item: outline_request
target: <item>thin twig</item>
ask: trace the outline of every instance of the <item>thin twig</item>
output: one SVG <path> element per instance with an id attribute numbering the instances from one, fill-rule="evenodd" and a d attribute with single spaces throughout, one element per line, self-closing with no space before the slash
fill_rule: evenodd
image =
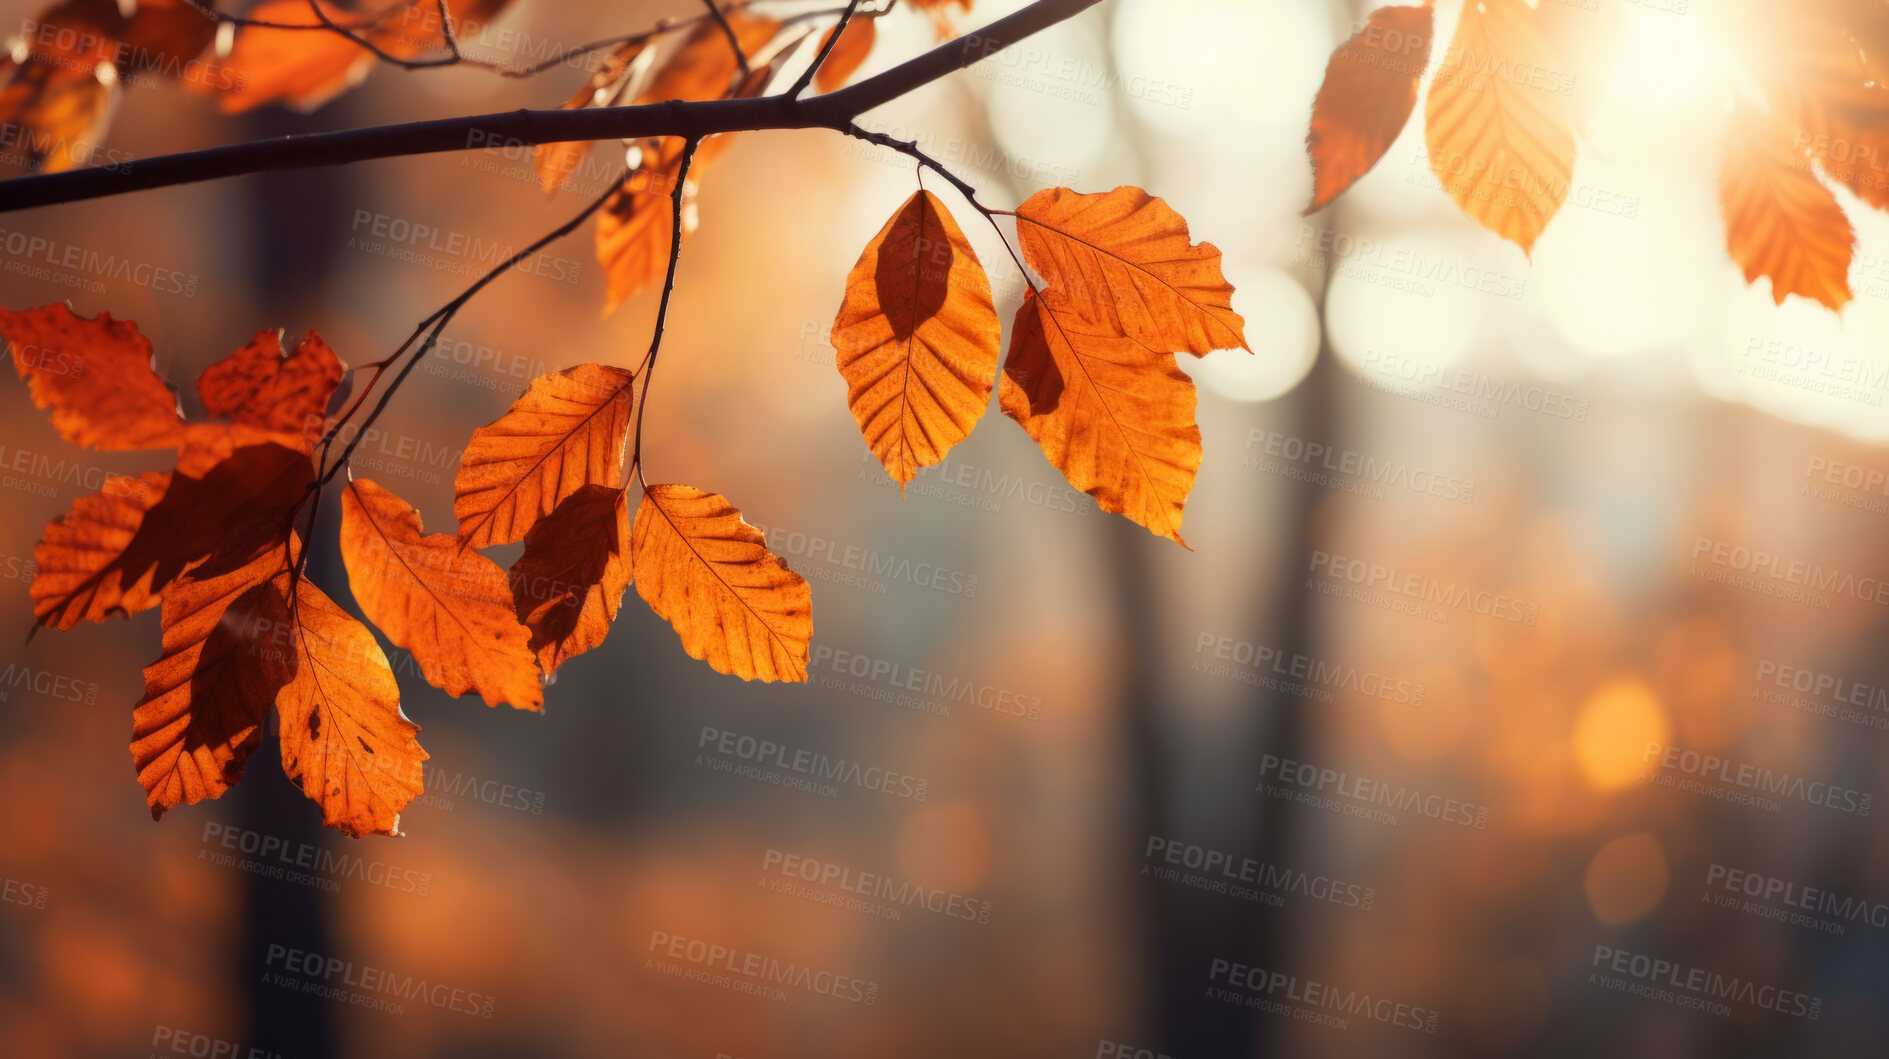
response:
<path id="1" fill-rule="evenodd" d="M 646 488 L 648 482 L 643 475 L 641 453 L 643 415 L 647 406 L 653 371 L 664 332 L 666 316 L 675 282 L 683 233 L 683 203 L 688 175 L 693 158 L 700 141 L 690 138 L 684 146 L 675 183 L 671 191 L 672 207 L 672 236 L 665 280 L 659 303 L 650 346 L 642 365 L 643 386 L 637 405 L 631 468 Z"/>
<path id="2" fill-rule="evenodd" d="M 565 141 L 623 140 L 659 136 L 701 138 L 718 133 L 771 129 L 826 128 L 839 130 L 865 112 L 970 65 L 1022 39 L 1082 12 L 1101 0 L 1038 0 L 974 34 L 948 42 L 886 71 L 830 94 L 791 99 L 782 96 L 698 102 L 673 101 L 642 106 L 564 110 L 525 110 L 267 140 L 127 161 L 111 168 L 92 168 L 22 177 L 0 183 L 0 213 L 245 174 L 350 163 L 373 159 L 476 149 L 498 142 L 515 147 Z"/>
<path id="3" fill-rule="evenodd" d="M 747 56 L 741 46 L 737 34 L 716 0 L 703 0 L 704 5 L 720 29 L 734 55 L 737 62 L 741 78 L 745 80 L 750 72 Z"/>
<path id="4" fill-rule="evenodd" d="M 789 99 L 797 99 L 808 86 L 824 63 L 846 29 L 861 0 L 849 0 L 837 24 L 829 34 L 811 63 L 801 74 L 786 94 Z"/>

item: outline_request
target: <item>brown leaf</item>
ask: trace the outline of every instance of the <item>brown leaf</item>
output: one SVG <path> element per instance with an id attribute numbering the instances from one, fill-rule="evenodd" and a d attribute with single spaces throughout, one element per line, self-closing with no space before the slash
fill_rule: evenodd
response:
<path id="1" fill-rule="evenodd" d="M 687 653 L 721 672 L 751 680 L 804 682 L 811 636 L 811 592 L 807 582 L 766 549 L 763 536 L 723 497 L 686 485 L 649 485 L 635 517 L 631 559 L 636 589 L 652 610 L 675 628 Z"/>
<path id="2" fill-rule="evenodd" d="M 1029 198 L 1016 211 L 1018 237 L 1025 261 L 1063 296 L 1058 304 L 1113 333 L 1129 336 L 1154 349 L 1203 355 L 1216 349 L 1246 348 L 1242 317 L 1231 309 L 1232 288 L 1221 273 L 1221 252 L 1210 243 L 1192 244 L 1185 220 L 1163 201 L 1129 185 L 1105 193 L 1084 195 L 1065 188 L 1044 189 Z"/>
<path id="3" fill-rule="evenodd" d="M 950 448 L 968 436 L 988 404 L 1000 352 L 1000 326 L 992 303 L 989 282 L 968 240 L 937 197 L 922 189 L 907 200 L 869 243 L 848 277 L 846 294 L 830 335 L 840 372 L 848 385 L 848 404 L 872 451 L 902 488 L 920 469 L 941 462 Z"/>
<path id="4" fill-rule="evenodd" d="M 1407 123 L 1416 102 L 1419 81 L 1427 65 L 1433 29 L 1433 11 L 1427 4 L 1419 7 L 1387 6 L 1372 12 L 1362 28 L 1332 54 L 1313 107 L 1307 146 L 1314 170 L 1314 194 L 1306 214 L 1321 209 L 1377 164 Z"/>
<path id="5" fill-rule="evenodd" d="M 372 833 L 398 834 L 398 813 L 423 790 L 423 762 L 429 758 L 416 739 L 419 729 L 400 710 L 397 682 L 381 648 L 368 628 L 335 604 L 305 577 L 295 587 L 282 646 L 293 665 L 293 678 L 276 697 L 282 766 L 286 775 L 322 808 L 324 823 L 356 837 Z"/>
<path id="6" fill-rule="evenodd" d="M 1769 275 L 1774 299 L 1780 305 L 1788 294 L 1803 295 L 1836 310 L 1852 299 L 1848 278 L 1855 232 L 1831 190 L 1818 181 L 1805 150 L 1794 145 L 1791 127 L 1740 104 L 1728 126 L 1719 179 L 1720 202 L 1725 221 L 1728 250 L 1742 268 L 1748 283 Z"/>
<path id="7" fill-rule="evenodd" d="M 625 443 L 633 404 L 631 371 L 606 365 L 587 364 L 540 376 L 500 419 L 473 432 L 456 477 L 454 512 L 459 524 L 459 537 L 473 548 L 519 541 L 539 519 L 552 513 L 562 500 L 587 484 L 620 485 L 623 474 Z"/>
<path id="8" fill-rule="evenodd" d="M 368 479 L 355 479 L 343 491 L 340 543 L 351 589 L 362 612 L 396 644 L 411 650 L 427 681 L 456 697 L 475 689 L 490 707 L 505 702 L 522 709 L 542 708 L 542 686 L 526 628 L 515 617 L 505 571 L 479 552 L 461 547 L 458 538 L 448 534 L 424 535 L 419 513 L 399 497 Z"/>
<path id="9" fill-rule="evenodd" d="M 280 541 L 265 536 L 248 538 L 245 562 L 209 576 L 199 569 L 183 577 L 166 592 L 162 613 L 163 656 L 144 670 L 146 694 L 133 711 L 132 757 L 154 818 L 177 805 L 218 797 L 240 778 L 247 756 L 259 743 L 265 710 L 293 673 L 288 659 L 268 646 L 274 630 L 286 624 L 288 607 L 274 580 L 287 570 L 286 534 Z"/>
<path id="10" fill-rule="evenodd" d="M 259 332 L 233 355 L 205 369 L 196 384 L 207 414 L 260 430 L 301 436 L 311 448 L 324 426 L 327 403 L 346 372 L 344 365 L 313 330 L 304 335 L 291 355 L 283 353 L 279 329 Z"/>
<path id="11" fill-rule="evenodd" d="M 735 56 L 724 33 L 714 21 L 705 19 L 697 23 L 678 47 L 662 60 L 649 87 L 637 96 L 635 102 L 639 105 L 672 100 L 699 101 L 721 98 L 730 89 L 739 69 Z M 745 55 L 751 58 L 774 37 L 780 27 L 780 21 L 732 11 L 725 14 Z"/>
<path id="12" fill-rule="evenodd" d="M 52 422 L 64 439 L 76 445 L 110 451 L 162 448 L 180 444 L 184 435 L 175 395 L 153 368 L 152 347 L 131 321 L 114 321 L 108 312 L 91 319 L 74 314 L 65 303 L 57 303 L 19 312 L 0 309 L 0 331 L 9 341 L 15 372 L 28 383 L 35 406 L 49 411 Z"/>
<path id="13" fill-rule="evenodd" d="M 1201 435 L 1194 421 L 1195 393 L 1191 380 L 1178 368 L 1174 355 L 1104 329 L 1067 305 L 1062 294 L 1051 289 L 1040 296 L 1028 293 L 1013 322 L 1011 345 L 1000 386 L 1000 408 L 1020 423 L 1072 485 L 1095 498 L 1101 509 L 1122 514 L 1159 535 L 1185 545 L 1180 533 L 1184 504 L 1201 463 Z"/>
<path id="14" fill-rule="evenodd" d="M 1575 106 L 1565 92 L 1573 83 L 1541 28 L 1535 9 L 1522 0 L 1477 0 L 1464 6 L 1446 61 L 1430 84 L 1425 114 L 1427 146 L 1433 172 L 1464 213 L 1528 253 L 1568 194 L 1574 159 Z"/>
<path id="15" fill-rule="evenodd" d="M 55 173 L 89 163 L 105 136 L 120 92 L 116 79 L 100 80 L 93 65 L 78 67 L 36 60 L 16 64 L 11 58 L 0 58 L 0 128 L 8 131 L 7 144 L 0 148 L 0 180 L 38 172 Z"/>
<path id="16" fill-rule="evenodd" d="M 588 484 L 565 498 L 551 515 L 539 521 L 525 537 L 524 552 L 511 568 L 510 578 L 516 615 L 532 630 L 530 645 L 546 675 L 552 673 L 564 662 L 604 642 L 630 580 L 630 523 L 624 489 Z"/>
<path id="17" fill-rule="evenodd" d="M 831 92 L 845 86 L 868 57 L 876 38 L 876 18 L 856 17 L 849 21 L 844 32 L 827 56 L 826 60 L 815 74 L 813 84 L 822 93 Z M 821 47 L 832 36 L 833 30 L 829 30 L 822 38 Z"/>

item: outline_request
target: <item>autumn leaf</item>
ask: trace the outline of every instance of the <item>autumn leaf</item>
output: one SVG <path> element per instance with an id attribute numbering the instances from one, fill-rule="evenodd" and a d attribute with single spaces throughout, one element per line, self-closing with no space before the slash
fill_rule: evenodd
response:
<path id="1" fill-rule="evenodd" d="M 1194 421 L 1195 393 L 1191 380 L 1180 371 L 1173 354 L 1109 330 L 1084 317 L 1058 290 L 1046 290 L 1039 296 L 1027 293 L 1013 323 L 1010 351 L 1000 384 L 1000 408 L 1036 439 L 1046 458 L 1078 489 L 1094 497 L 1102 509 L 1122 515 L 1185 546 L 1180 534 L 1184 503 L 1201 464 L 1201 435 Z"/>
<path id="2" fill-rule="evenodd" d="M 153 368 L 152 347 L 132 321 L 115 321 L 108 312 L 91 319 L 76 314 L 63 302 L 18 312 L 0 309 L 0 332 L 9 342 L 14 370 L 29 386 L 34 405 L 50 412 L 50 419 L 63 438 L 74 445 L 110 451 L 162 448 L 179 444 L 184 436 L 175 394 Z"/>
<path id="3" fill-rule="evenodd" d="M 267 647 L 269 636 L 256 634 L 286 624 L 287 605 L 273 579 L 287 571 L 286 531 L 279 541 L 264 534 L 247 537 L 244 562 L 209 576 L 200 571 L 187 574 L 166 591 L 162 610 L 163 656 L 144 670 L 146 694 L 133 711 L 132 759 L 155 819 L 172 807 L 218 797 L 239 779 L 249 753 L 259 744 L 266 708 L 293 674 L 287 658 Z"/>
<path id="4" fill-rule="evenodd" d="M 739 67 L 726 35 L 714 21 L 706 19 L 698 22 L 676 48 L 661 62 L 648 88 L 637 96 L 635 102 L 640 105 L 673 100 L 698 101 L 721 98 L 731 87 Z M 751 58 L 775 36 L 781 26 L 780 21 L 731 10 L 725 16 L 744 54 Z"/>
<path id="5" fill-rule="evenodd" d="M 224 65 L 225 74 L 199 87 L 216 92 L 221 110 L 233 114 L 277 102 L 305 111 L 314 110 L 362 81 L 378 59 L 369 49 L 325 27 L 308 0 L 266 0 L 244 13 L 249 20 L 310 29 L 291 29 L 251 26 L 240 29 Z M 366 15 L 320 0 L 321 10 L 333 24 L 355 33 L 395 59 L 411 59 L 445 47 L 445 37 L 435 0 L 408 0 Z M 484 24 L 504 9 L 511 0 L 455 0 L 447 6 L 455 20 Z"/>
<path id="6" fill-rule="evenodd" d="M 1425 114 L 1425 135 L 1431 166 L 1442 187 L 1468 216 L 1528 253 L 1568 194 L 1574 159 L 1576 110 L 1567 92 L 1572 86 L 1538 21 L 1536 10 L 1522 0 L 1476 0 L 1464 5 L 1447 58 L 1430 84 Z"/>
<path id="7" fill-rule="evenodd" d="M 672 197 L 679 175 L 685 140 L 671 137 L 645 142 L 642 161 L 598 213 L 595 235 L 596 255 L 606 274 L 606 317 L 629 297 L 664 278 L 675 227 Z M 692 201 L 695 182 L 693 175 L 684 188 L 684 236 L 695 230 Z M 697 163 L 703 160 L 698 150 Z"/>
<path id="8" fill-rule="evenodd" d="M 1780 305 L 1788 294 L 1803 295 L 1837 311 L 1852 298 L 1848 278 L 1855 233 L 1832 192 L 1819 181 L 1803 148 L 1794 146 L 1791 127 L 1740 104 L 1729 124 L 1719 178 L 1719 192 L 1729 251 L 1750 283 L 1765 275 L 1771 278 L 1773 299 Z"/>
<path id="9" fill-rule="evenodd" d="M 972 6 L 972 0 L 905 0 L 908 5 L 929 15 L 933 23 L 939 40 L 944 40 L 956 34 L 956 13 L 968 13 Z"/>
<path id="10" fill-rule="evenodd" d="M 473 432 L 455 479 L 455 511 L 461 540 L 476 548 L 519 541 L 539 519 L 552 513 L 561 501 L 587 484 L 621 485 L 624 463 L 623 451 L 633 403 L 633 372 L 611 366 L 587 364 L 540 376 L 500 419 Z"/>
<path id="11" fill-rule="evenodd" d="M 1427 65 L 1433 29 L 1433 9 L 1427 4 L 1418 7 L 1388 6 L 1373 11 L 1362 28 L 1333 53 L 1314 103 L 1307 145 L 1314 169 L 1314 195 L 1306 214 L 1324 207 L 1375 166 L 1399 135 L 1414 109 L 1420 80 Z"/>
<path id="12" fill-rule="evenodd" d="M 305 577 L 295 585 L 282 645 L 293 665 L 293 679 L 276 695 L 281 761 L 285 774 L 322 808 L 324 823 L 357 838 L 370 833 L 398 834 L 399 812 L 423 790 L 423 763 L 429 756 L 417 742 L 418 727 L 400 710 L 398 686 L 384 653 L 368 628 L 334 603 Z"/>
<path id="13" fill-rule="evenodd" d="M 233 355 L 203 371 L 196 384 L 207 414 L 260 430 L 302 437 L 311 447 L 324 425 L 326 406 L 345 373 L 344 366 L 318 334 L 311 331 L 303 336 L 292 353 L 284 354 L 279 329 L 259 332 Z"/>
<path id="14" fill-rule="evenodd" d="M 1060 295 L 1058 306 L 1114 334 L 1132 337 L 1153 349 L 1204 354 L 1217 349 L 1248 348 L 1243 337 L 1244 319 L 1230 307 L 1233 289 L 1221 272 L 1221 252 L 1210 243 L 1191 243 L 1185 220 L 1162 200 L 1130 185 L 1102 194 L 1080 194 L 1066 188 L 1045 189 L 1028 198 L 1016 211 L 1018 239 L 1026 262 Z"/>
<path id="15" fill-rule="evenodd" d="M 160 501 L 171 479 L 168 473 L 148 472 L 136 477 L 113 475 L 96 493 L 76 499 L 70 512 L 51 521 L 34 550 L 34 577 L 30 590 L 38 625 L 67 630 L 80 621 L 102 621 L 113 615 L 129 615 L 159 604 L 159 595 L 153 588 L 151 567 L 135 574 L 120 563 L 150 508 Z"/>
<path id="16" fill-rule="evenodd" d="M 822 93 L 831 92 L 845 86 L 868 57 L 876 39 L 876 18 L 856 17 L 851 19 L 814 77 L 813 84 Z M 835 31 L 830 30 L 822 39 L 822 48 Z"/>
<path id="17" fill-rule="evenodd" d="M 115 0 L 64 0 L 25 22 L 12 54 L 0 58 L 0 130 L 6 130 L 5 149 L 0 151 L 0 179 L 35 172 L 57 172 L 90 162 L 101 145 L 124 83 L 137 76 L 177 76 L 190 68 L 185 64 L 210 42 L 215 23 L 181 0 L 145 0 L 128 8 Z"/>
<path id="18" fill-rule="evenodd" d="M 361 610 L 391 641 L 412 651 L 427 682 L 457 697 L 475 689 L 490 707 L 505 702 L 522 709 L 542 709 L 542 686 L 526 628 L 515 618 L 505 570 L 477 551 L 462 548 L 453 534 L 424 535 L 419 513 L 399 497 L 368 479 L 355 479 L 343 491 L 340 542 L 351 589 Z"/>
<path id="19" fill-rule="evenodd" d="M 968 240 L 938 198 L 922 189 L 906 201 L 868 244 L 848 277 L 845 296 L 831 333 L 838 367 L 848 386 L 848 404 L 872 451 L 902 488 L 920 469 L 941 462 L 950 448 L 968 436 L 987 406 L 1000 352 L 1000 329 L 986 276 Z"/>
<path id="20" fill-rule="evenodd" d="M 530 645 L 547 675 L 572 658 L 601 644 L 614 621 L 630 579 L 631 524 L 623 489 L 594 484 L 585 486 L 565 498 L 549 516 L 537 522 L 524 538 L 524 551 L 509 572 L 516 615 L 531 631 Z"/>
<path id="21" fill-rule="evenodd" d="M 631 566 L 637 591 L 654 612 L 672 624 L 689 656 L 706 662 L 716 671 L 750 680 L 804 682 L 811 636 L 811 592 L 807 582 L 766 549 L 763 536 L 723 497 L 687 485 L 649 485 L 634 519 Z"/>

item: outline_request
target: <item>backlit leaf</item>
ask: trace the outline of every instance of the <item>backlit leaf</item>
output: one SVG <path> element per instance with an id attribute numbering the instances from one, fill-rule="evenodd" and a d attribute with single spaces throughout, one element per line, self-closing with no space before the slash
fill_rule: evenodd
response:
<path id="1" fill-rule="evenodd" d="M 1568 195 L 1575 153 L 1574 130 L 1577 114 L 1570 95 L 1574 84 L 1541 29 L 1536 10 L 1522 0 L 1473 0 L 1465 4 L 1448 54 L 1430 85 L 1425 114 L 1425 135 L 1431 166 L 1443 188 L 1469 217 L 1528 252 Z"/>
<path id="2" fill-rule="evenodd" d="M 520 540 L 541 517 L 551 514 L 562 500 L 587 484 L 620 485 L 624 466 L 624 448 L 633 402 L 631 371 L 610 366 L 587 364 L 538 377 L 499 420 L 472 433 L 456 477 L 454 510 L 461 539 L 476 548 Z"/>
<path id="3" fill-rule="evenodd" d="M 1728 249 L 1749 282 L 1770 276 L 1774 300 L 1780 305 L 1788 294 L 1803 295 L 1836 311 L 1852 298 L 1848 277 L 1854 241 L 1854 231 L 1831 190 L 1818 180 L 1806 151 L 1794 145 L 1790 126 L 1741 105 L 1728 128 L 1718 183 Z"/>
<path id="4" fill-rule="evenodd" d="M 397 683 L 384 653 L 370 631 L 305 578 L 297 583 L 289 608 L 290 621 L 280 645 L 293 665 L 293 678 L 276 696 L 281 759 L 285 774 L 322 808 L 324 823 L 356 837 L 372 833 L 398 834 L 398 813 L 423 790 L 423 762 L 429 758 L 416 739 L 419 729 L 400 709 Z"/>
<path id="5" fill-rule="evenodd" d="M 152 567 L 135 574 L 120 562 L 150 508 L 160 501 L 170 482 L 169 473 L 147 472 L 140 476 L 110 476 L 96 493 L 76 499 L 70 512 L 51 521 L 34 550 L 34 577 L 31 587 L 35 615 L 41 625 L 64 630 L 81 621 L 102 621 L 115 614 L 129 615 L 159 604 L 159 597 L 152 585 Z"/>
<path id="6" fill-rule="evenodd" d="M 630 558 L 631 526 L 624 489 L 588 484 L 563 500 L 551 515 L 539 521 L 525 537 L 523 553 L 509 572 L 516 615 L 531 629 L 531 644 L 545 673 L 550 674 L 566 661 L 603 643 L 615 618 L 631 576 Z"/>
<path id="7" fill-rule="evenodd" d="M 1165 202 L 1129 185 L 1102 194 L 1081 194 L 1066 188 L 1045 189 L 1028 198 L 1016 211 L 1018 237 L 1025 261 L 1062 295 L 1059 306 L 1116 334 L 1129 336 L 1156 350 L 1203 355 L 1217 349 L 1246 348 L 1242 317 L 1231 309 L 1232 288 L 1221 272 L 1221 252 L 1210 243 L 1191 243 L 1186 221 Z"/>
<path id="8" fill-rule="evenodd" d="M 720 672 L 752 680 L 805 682 L 811 634 L 811 592 L 807 582 L 766 549 L 763 536 L 723 497 L 687 485 L 649 485 L 635 518 L 632 547 L 634 584 L 650 608 L 674 627 L 686 652 Z"/>
<path id="9" fill-rule="evenodd" d="M 828 54 L 820 69 L 815 73 L 813 84 L 821 92 L 832 92 L 846 85 L 871 53 L 876 37 L 876 18 L 855 17 L 849 21 L 844 32 Z M 822 39 L 822 47 L 834 31 L 830 30 Z"/>
<path id="10" fill-rule="evenodd" d="M 1419 82 L 1427 65 L 1433 29 L 1433 11 L 1428 4 L 1419 7 L 1387 6 L 1372 12 L 1363 27 L 1333 53 L 1314 103 L 1307 143 L 1314 170 L 1314 195 L 1306 213 L 1321 209 L 1377 164 L 1407 123 L 1416 103 Z"/>
<path id="11" fill-rule="evenodd" d="M 363 613 L 396 644 L 411 650 L 427 682 L 455 696 L 475 689 L 490 707 L 505 702 L 522 709 L 542 708 L 542 689 L 527 630 L 514 615 L 505 570 L 449 533 L 424 535 L 419 513 L 396 495 L 367 479 L 354 479 L 343 492 L 340 542 L 352 592 Z"/>
<path id="12" fill-rule="evenodd" d="M 1011 345 L 1000 385 L 1000 407 L 1036 440 L 1048 460 L 1078 489 L 1094 497 L 1101 509 L 1122 514 L 1159 535 L 1186 545 L 1180 534 L 1184 505 L 1201 463 L 1201 436 L 1194 419 L 1194 384 L 1178 367 L 1174 355 L 1102 328 L 1068 306 L 1058 291 L 1026 295 L 1013 323 Z"/>
<path id="13" fill-rule="evenodd" d="M 178 445 L 184 436 L 175 394 L 153 369 L 152 348 L 132 321 L 116 321 L 106 312 L 93 319 L 77 315 L 63 302 L 19 312 L 0 309 L 0 332 L 9 342 L 14 370 L 28 383 L 35 406 L 46 410 L 62 437 L 75 445 L 113 451 L 159 448 Z"/>
<path id="14" fill-rule="evenodd" d="M 205 369 L 196 384 L 207 414 L 261 430 L 303 436 L 310 446 L 321 433 L 328 401 L 345 374 L 345 368 L 325 342 L 312 330 L 303 336 L 292 353 L 284 354 L 279 329 L 259 332 L 233 355 Z"/>

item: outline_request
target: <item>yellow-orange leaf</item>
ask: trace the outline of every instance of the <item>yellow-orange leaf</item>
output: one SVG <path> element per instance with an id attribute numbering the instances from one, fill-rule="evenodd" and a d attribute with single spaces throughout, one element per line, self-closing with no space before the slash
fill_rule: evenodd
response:
<path id="1" fill-rule="evenodd" d="M 111 476 L 96 493 L 76 499 L 70 512 L 50 522 L 34 551 L 34 574 L 31 591 L 38 623 L 56 629 L 68 629 L 80 621 L 102 621 L 114 614 L 134 614 L 160 602 L 152 584 L 152 568 L 132 572 L 119 563 L 151 507 L 161 501 L 171 477 L 168 473 L 149 472 L 137 477 Z"/>
<path id="2" fill-rule="evenodd" d="M 950 448 L 968 436 L 987 406 L 1000 352 L 1000 329 L 986 275 L 966 237 L 937 197 L 922 189 L 907 200 L 869 243 L 848 277 L 845 297 L 830 335 L 840 372 L 848 385 L 848 404 L 872 451 L 902 488 L 920 469 L 941 462 Z"/>
<path id="3" fill-rule="evenodd" d="M 418 727 L 400 710 L 397 683 L 384 653 L 369 629 L 334 603 L 305 577 L 295 586 L 288 625 L 275 647 L 285 652 L 293 667 L 293 679 L 276 695 L 282 769 L 321 808 L 325 824 L 357 837 L 373 833 L 398 834 L 398 813 L 423 790 L 423 763 L 429 756 L 417 742 Z"/>
<path id="4" fill-rule="evenodd" d="M 510 578 L 516 615 L 531 631 L 530 645 L 545 673 L 552 673 L 566 661 L 604 642 L 630 580 L 630 523 L 624 489 L 588 484 L 562 501 L 551 515 L 539 521 L 525 537 L 523 553 L 511 568 Z"/>
<path id="5" fill-rule="evenodd" d="M 876 19 L 857 17 L 849 21 L 844 32 L 833 46 L 813 80 L 815 87 L 822 92 L 832 92 L 848 83 L 869 55 L 876 39 Z M 822 48 L 834 32 L 830 30 L 822 39 Z"/>
<path id="6" fill-rule="evenodd" d="M 13 143 L 0 153 L 0 180 L 36 172 L 55 173 L 86 164 L 99 148 L 118 98 L 117 80 L 100 80 L 92 63 L 72 67 L 61 62 L 33 59 L 17 65 L 11 58 L 0 58 L 0 129 L 9 130 Z"/>
<path id="7" fill-rule="evenodd" d="M 1082 195 L 1067 188 L 1048 188 L 1030 197 L 1016 211 L 1018 237 L 1025 261 L 1062 295 L 1061 306 L 1114 333 L 1129 336 L 1156 350 L 1203 355 L 1217 349 L 1246 348 L 1243 318 L 1230 307 L 1233 289 L 1221 272 L 1221 252 L 1210 243 L 1192 244 L 1185 220 L 1166 203 L 1134 186 L 1120 186 L 1107 193 Z"/>
<path id="8" fill-rule="evenodd" d="M 1728 126 L 1719 180 L 1720 201 L 1725 222 L 1728 249 L 1749 282 L 1770 276 L 1774 300 L 1780 305 L 1789 293 L 1811 298 L 1835 310 L 1852 299 L 1847 277 L 1854 244 L 1854 231 L 1831 190 L 1818 181 L 1806 151 L 1794 144 L 1790 126 L 1740 105 Z"/>
<path id="9" fill-rule="evenodd" d="M 1428 4 L 1416 7 L 1388 6 L 1373 11 L 1362 28 L 1333 53 L 1314 103 L 1307 143 L 1314 170 L 1314 193 L 1307 214 L 1325 206 L 1375 165 L 1399 135 L 1414 109 L 1420 78 L 1427 65 L 1433 29 L 1433 11 Z"/>
<path id="10" fill-rule="evenodd" d="M 287 567 L 285 540 L 249 538 L 248 561 L 207 577 L 200 569 L 185 576 L 166 591 L 162 613 L 163 656 L 145 669 L 146 694 L 133 711 L 132 759 L 154 817 L 175 806 L 218 797 L 240 778 L 246 758 L 260 741 L 260 727 L 269 704 L 293 674 L 288 660 L 268 647 L 272 632 L 287 620 L 286 600 L 271 581 Z"/>
<path id="11" fill-rule="evenodd" d="M 1027 294 L 1013 322 L 1011 344 L 999 390 L 1002 412 L 1019 422 L 1072 485 L 1095 498 L 1101 509 L 1122 514 L 1159 535 L 1186 545 L 1180 534 L 1184 505 L 1202 461 L 1201 436 L 1194 420 L 1195 390 L 1172 354 L 1102 328 L 1067 305 L 1061 293 Z"/>
<path id="12" fill-rule="evenodd" d="M 411 650 L 427 682 L 455 696 L 475 689 L 490 707 L 505 702 L 522 709 L 542 708 L 542 686 L 526 628 L 516 619 L 504 569 L 449 534 L 424 535 L 419 513 L 394 494 L 368 479 L 355 479 L 344 489 L 340 543 L 352 591 L 363 613 L 396 644 Z"/>
<path id="13" fill-rule="evenodd" d="M 322 432 L 327 404 L 345 373 L 344 365 L 313 330 L 302 337 L 292 354 L 284 354 L 279 329 L 259 332 L 233 355 L 205 369 L 196 384 L 207 414 L 260 430 L 300 436 L 310 448 Z"/>
<path id="14" fill-rule="evenodd" d="M 1528 253 L 1567 195 L 1574 161 L 1576 109 L 1569 94 L 1574 83 L 1542 30 L 1535 9 L 1522 0 L 1473 0 L 1465 4 L 1446 60 L 1431 83 L 1426 106 L 1426 143 L 1433 172 L 1465 214 Z"/>
<path id="15" fill-rule="evenodd" d="M 108 312 L 91 319 L 76 314 L 63 302 L 19 312 L 0 309 L 0 332 L 9 342 L 14 370 L 27 382 L 35 405 L 46 410 L 62 437 L 76 445 L 114 451 L 160 448 L 178 444 L 184 435 L 175 395 L 153 369 L 152 348 L 133 322 L 113 320 Z"/>
<path id="16" fill-rule="evenodd" d="M 587 364 L 539 376 L 500 419 L 473 432 L 456 477 L 454 512 L 459 524 L 459 537 L 474 548 L 520 540 L 539 519 L 552 513 L 561 501 L 587 484 L 619 485 L 623 476 L 624 448 L 633 402 L 633 372 L 612 366 Z"/>
<path id="17" fill-rule="evenodd" d="M 723 497 L 686 485 L 649 485 L 634 521 L 632 548 L 634 583 L 650 608 L 674 627 L 686 652 L 720 672 L 752 680 L 804 682 L 811 636 L 811 592 L 807 582 L 766 549 L 763 536 Z"/>

